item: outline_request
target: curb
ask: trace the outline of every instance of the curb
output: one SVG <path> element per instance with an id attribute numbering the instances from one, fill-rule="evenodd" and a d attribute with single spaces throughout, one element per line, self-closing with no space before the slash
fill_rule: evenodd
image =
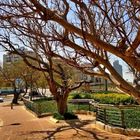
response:
<path id="1" fill-rule="evenodd" d="M 0 120 L 0 127 L 4 126 L 3 125 L 3 122 L 1 118 Z"/>
<path id="2" fill-rule="evenodd" d="M 96 121 L 94 125 L 92 126 L 102 130 L 104 130 L 108 132 L 119 134 L 121 134 L 129 136 L 136 136 L 140 137 L 140 129 L 126 129 L 119 127 L 118 127 L 107 125 L 99 121 Z"/>
<path id="3" fill-rule="evenodd" d="M 52 121 L 54 123 L 59 123 L 59 120 L 56 119 L 52 117 L 50 117 L 50 121 Z"/>
<path id="4" fill-rule="evenodd" d="M 35 117 L 40 118 L 50 116 L 53 114 L 51 113 L 43 113 L 40 115 L 36 114 L 36 113 L 25 106 L 23 106 L 24 109 L 29 112 Z"/>

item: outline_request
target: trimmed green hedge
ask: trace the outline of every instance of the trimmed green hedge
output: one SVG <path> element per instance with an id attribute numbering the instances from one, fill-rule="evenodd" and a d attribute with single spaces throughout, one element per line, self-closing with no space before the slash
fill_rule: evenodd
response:
<path id="1" fill-rule="evenodd" d="M 71 95 L 70 93 L 69 99 L 93 99 L 98 102 L 102 104 L 112 104 L 116 105 L 123 104 L 121 105 L 133 104 L 137 104 L 135 100 L 130 96 L 126 94 L 118 93 L 72 93 Z"/>
<path id="2" fill-rule="evenodd" d="M 114 93 L 105 94 L 101 94 L 97 93 L 98 94 L 93 94 L 93 99 L 98 102 L 102 104 L 112 104 L 116 105 L 123 104 L 123 105 L 130 104 L 136 104 L 136 101 L 130 96 L 126 94 Z"/>
<path id="3" fill-rule="evenodd" d="M 92 99 L 93 98 L 91 93 L 73 93 L 69 95 L 69 99 Z"/>
<path id="4" fill-rule="evenodd" d="M 42 99 L 38 99 L 33 101 L 36 106 L 37 106 L 36 111 L 37 109 L 38 113 L 42 114 L 43 113 L 48 113 L 48 112 L 52 113 L 56 113 L 57 112 L 57 108 L 56 101 L 54 100 Z M 68 112 L 71 112 L 75 110 L 85 110 L 89 111 L 89 105 L 87 104 L 75 104 L 70 103 L 66 104 L 68 105 Z M 92 108 L 91 106 L 91 110 L 94 110 Z"/>

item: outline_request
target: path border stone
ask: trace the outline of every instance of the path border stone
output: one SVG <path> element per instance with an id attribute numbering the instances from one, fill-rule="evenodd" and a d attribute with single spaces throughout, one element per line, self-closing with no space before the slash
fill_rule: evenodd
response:
<path id="1" fill-rule="evenodd" d="M 4 120 L 0 119 L 0 127 L 4 126 L 3 125 L 3 121 Z"/>
<path id="2" fill-rule="evenodd" d="M 140 129 L 125 129 L 120 127 L 116 127 L 108 125 L 105 124 L 99 121 L 95 121 L 95 124 L 92 126 L 98 128 L 98 129 L 105 130 L 105 131 L 113 133 L 126 135 L 131 136 L 136 136 L 140 137 Z"/>

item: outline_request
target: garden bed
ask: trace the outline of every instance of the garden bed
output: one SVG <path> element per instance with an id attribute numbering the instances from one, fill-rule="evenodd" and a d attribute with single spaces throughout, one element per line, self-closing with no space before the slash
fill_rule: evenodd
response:
<path id="1" fill-rule="evenodd" d="M 92 105 L 96 107 L 96 120 L 101 122 L 107 125 L 113 126 L 116 127 L 120 127 L 125 129 L 128 128 L 140 129 L 140 106 L 136 105 L 135 106 L 129 105 L 120 105 L 122 106 L 116 105 L 118 106 L 114 105 L 97 104 L 94 104 Z"/>
<path id="2" fill-rule="evenodd" d="M 53 114 L 57 112 L 57 108 L 55 100 L 39 99 L 41 100 L 30 101 L 26 99 L 23 99 L 24 103 L 26 107 L 27 108 L 37 114 L 36 115 L 36 116 L 40 117 L 44 116 L 48 114 Z M 81 110 L 81 113 L 85 111 L 85 113 L 87 112 L 89 113 L 90 111 L 94 111 L 93 110 L 92 106 L 88 103 L 86 103 L 86 104 L 82 102 L 83 103 L 78 102 L 80 103 L 68 103 L 68 112 L 79 112 L 77 111 Z"/>

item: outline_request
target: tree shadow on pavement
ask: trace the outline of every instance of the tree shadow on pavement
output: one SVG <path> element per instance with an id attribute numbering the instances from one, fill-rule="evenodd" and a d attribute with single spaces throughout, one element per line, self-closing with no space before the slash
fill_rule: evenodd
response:
<path id="1" fill-rule="evenodd" d="M 12 126 L 10 125 L 14 126 L 18 126 L 22 124 L 17 122 L 15 123 L 9 124 L 0 126 L 1 128 L 3 127 Z"/>
<path id="2" fill-rule="evenodd" d="M 56 140 L 57 138 L 56 139 L 56 134 L 57 134 L 61 132 L 63 133 L 63 132 L 66 134 L 61 134 L 61 139 L 69 139 L 66 137 L 71 133 L 73 138 L 79 137 L 77 138 L 81 139 L 85 139 L 88 140 L 92 139 L 99 140 L 104 140 L 109 138 L 105 136 L 101 136 L 100 134 L 95 134 L 97 133 L 93 131 L 95 130 L 91 128 L 86 128 L 86 125 L 93 123 L 93 119 L 92 121 L 90 120 L 83 121 L 76 119 L 78 120 L 72 121 L 64 121 L 68 124 L 67 125 L 59 126 L 55 129 L 51 130 L 48 130 L 50 129 L 43 131 L 45 130 L 41 131 L 31 131 L 28 133 L 32 134 L 36 134 L 43 133 L 44 135 L 44 133 L 48 136 L 46 136 L 41 140 Z M 73 133 L 74 131 L 74 135 Z M 68 132 L 68 135 L 67 134 Z"/>
<path id="3" fill-rule="evenodd" d="M 11 103 L 6 104 L 2 105 L 2 107 L 10 107 L 11 109 Z M 23 106 L 23 104 L 21 103 L 17 103 L 19 104 L 13 104 L 13 107 L 16 106 L 14 107 L 19 106 Z"/>

